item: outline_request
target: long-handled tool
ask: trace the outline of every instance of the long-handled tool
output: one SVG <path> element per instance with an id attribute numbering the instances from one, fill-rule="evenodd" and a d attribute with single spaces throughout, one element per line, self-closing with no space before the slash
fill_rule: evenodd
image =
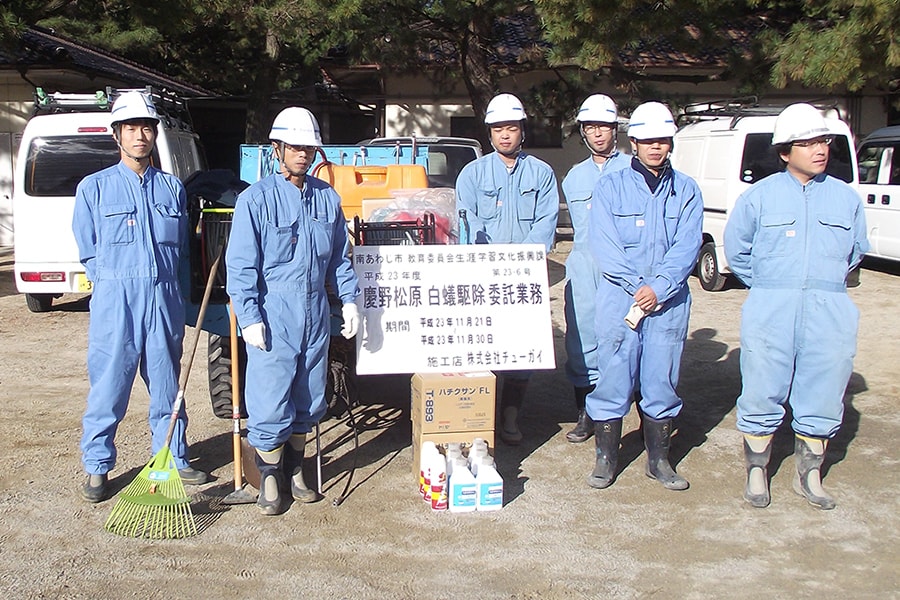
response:
<path id="1" fill-rule="evenodd" d="M 229 303 L 230 323 L 231 363 L 232 387 L 232 418 L 233 440 L 234 484 L 234 490 L 223 499 L 222 503 L 227 505 L 246 504 L 254 503 L 257 497 L 245 489 L 242 450 L 240 397 L 240 372 L 239 363 L 240 355 L 238 346 L 237 327 L 237 322 L 233 304 Z"/>
<path id="2" fill-rule="evenodd" d="M 224 249 L 223 245 L 211 267 L 197 319 L 196 328 L 186 365 L 182 369 L 179 379 L 179 387 L 174 404 L 164 445 L 141 471 L 133 482 L 120 492 L 118 499 L 105 525 L 105 529 L 115 534 L 137 538 L 165 539 L 180 538 L 197 535 L 197 528 L 190 505 L 191 499 L 187 496 L 170 448 L 177 420 L 183 404 L 186 386 L 198 343 L 213 284 Z"/>

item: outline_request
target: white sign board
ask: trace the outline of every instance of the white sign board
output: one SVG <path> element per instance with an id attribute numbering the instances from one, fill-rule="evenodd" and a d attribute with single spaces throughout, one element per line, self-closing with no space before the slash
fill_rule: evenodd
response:
<path id="1" fill-rule="evenodd" d="M 357 302 L 362 318 L 361 332 L 357 336 L 357 373 L 361 375 L 436 372 L 456 372 L 555 369 L 555 360 L 545 248 L 539 244 L 494 245 L 355 246 L 352 257 L 361 292 Z"/>

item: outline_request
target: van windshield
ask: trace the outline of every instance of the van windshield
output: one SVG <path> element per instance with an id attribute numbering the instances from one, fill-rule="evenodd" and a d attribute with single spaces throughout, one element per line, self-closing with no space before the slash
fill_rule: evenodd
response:
<path id="1" fill-rule="evenodd" d="M 92 136 L 66 136 L 38 137 L 33 139 L 29 148 L 25 170 L 25 193 L 30 196 L 47 197 L 74 197 L 78 183 L 86 176 L 117 163 L 120 157 L 118 147 L 109 134 Z M 153 164 L 158 165 L 159 159 L 154 148 Z"/>
<path id="2" fill-rule="evenodd" d="M 772 133 L 753 133 L 746 136 L 740 175 L 741 181 L 750 184 L 754 183 L 772 174 L 784 170 L 784 165 L 771 143 Z M 829 147 L 830 155 L 826 173 L 848 183 L 853 182 L 853 170 L 850 145 L 846 136 L 838 135 Z"/>

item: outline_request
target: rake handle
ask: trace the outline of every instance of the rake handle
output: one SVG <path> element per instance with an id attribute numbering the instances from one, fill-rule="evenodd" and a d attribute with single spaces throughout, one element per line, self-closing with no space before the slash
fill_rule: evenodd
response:
<path id="1" fill-rule="evenodd" d="M 183 405 L 186 386 L 202 330 L 201 326 L 204 320 L 214 282 L 225 247 L 224 242 L 211 266 L 196 322 L 196 326 L 186 364 L 182 369 L 179 378 L 179 387 L 174 404 L 164 446 L 169 446 L 173 436 L 176 423 Z"/>

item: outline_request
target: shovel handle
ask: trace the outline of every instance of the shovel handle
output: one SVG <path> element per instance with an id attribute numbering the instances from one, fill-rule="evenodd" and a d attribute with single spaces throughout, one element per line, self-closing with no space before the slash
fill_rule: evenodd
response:
<path id="1" fill-rule="evenodd" d="M 183 405 L 186 386 L 202 330 L 201 327 L 204 320 L 214 282 L 225 248 L 225 244 L 223 244 L 210 268 L 210 272 L 207 280 L 196 323 L 195 331 L 186 363 L 182 368 L 179 379 L 179 387 L 173 407 L 170 421 L 165 441 L 165 446 L 169 446 L 173 436 L 176 423 Z"/>
<path id="2" fill-rule="evenodd" d="M 229 313 L 231 360 L 232 392 L 232 415 L 234 470 L 234 481 L 235 491 L 240 491 L 243 487 L 242 456 L 241 440 L 240 381 L 239 349 L 237 331 L 237 320 L 233 305 L 229 299 Z"/>

